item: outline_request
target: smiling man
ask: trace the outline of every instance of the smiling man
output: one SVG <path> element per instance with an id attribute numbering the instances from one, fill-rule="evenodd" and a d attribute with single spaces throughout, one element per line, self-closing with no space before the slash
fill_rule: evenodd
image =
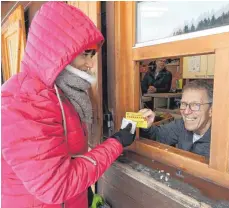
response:
<path id="1" fill-rule="evenodd" d="M 149 139 L 151 139 L 170 145 L 175 145 L 179 148 L 188 151 L 204 156 L 209 157 L 210 151 L 211 128 L 212 116 L 213 89 L 212 85 L 202 80 L 196 80 L 189 83 L 183 88 L 183 93 L 180 105 L 180 111 L 183 118 L 174 121 L 168 124 L 157 127 L 158 126 L 152 126 L 155 118 L 155 113 L 149 109 L 145 109 L 139 110 L 147 120 L 148 124 L 148 129 L 142 129 Z"/>

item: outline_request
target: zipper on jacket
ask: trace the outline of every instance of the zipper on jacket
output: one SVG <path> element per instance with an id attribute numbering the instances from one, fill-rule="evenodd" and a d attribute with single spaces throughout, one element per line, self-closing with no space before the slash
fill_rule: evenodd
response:
<path id="1" fill-rule="evenodd" d="M 64 110 L 58 89 L 56 85 L 54 85 L 55 90 L 59 101 L 62 115 L 63 119 L 63 125 L 64 127 L 65 139 L 68 146 L 67 134 L 66 121 Z M 71 158 L 81 157 L 82 158 L 86 159 L 92 163 L 92 164 L 96 166 L 97 164 L 97 162 L 91 158 L 87 156 L 81 155 L 72 155 Z M 79 117 L 79 118 L 81 125 L 82 128 L 84 133 L 84 136 L 87 136 L 84 126 L 82 123 L 80 116 Z M 66 208 L 64 201 L 61 205 L 61 208 Z"/>
<path id="2" fill-rule="evenodd" d="M 80 116 L 79 117 L 80 123 L 83 130 L 84 136 L 87 136 L 85 128 L 85 124 L 82 123 Z"/>

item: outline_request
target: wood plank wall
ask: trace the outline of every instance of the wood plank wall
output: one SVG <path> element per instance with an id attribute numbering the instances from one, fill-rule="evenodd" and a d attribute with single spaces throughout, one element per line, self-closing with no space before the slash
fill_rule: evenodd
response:
<path id="1" fill-rule="evenodd" d="M 135 24 L 135 17 L 133 16 L 134 12 L 126 12 L 129 11 L 133 11 L 135 8 L 135 4 L 132 2 L 115 2 L 115 15 L 114 25 L 115 29 L 115 50 L 114 48 L 115 54 L 115 98 L 116 102 L 115 107 L 115 128 L 117 131 L 120 127 L 122 118 L 125 116 L 125 112 L 130 111 L 134 111 L 139 108 L 139 83 L 140 79 L 137 65 L 132 59 L 132 48 L 135 41 L 135 36 L 133 32 L 133 27 Z"/>
<path id="2" fill-rule="evenodd" d="M 89 145 L 90 147 L 94 147 L 98 144 L 99 144 L 102 138 L 103 128 L 103 120 L 102 99 L 102 60 L 101 51 L 100 51 L 95 55 L 94 60 L 95 60 L 94 65 L 94 69 L 96 74 L 97 80 L 96 84 L 91 88 L 89 93 L 91 98 L 93 111 L 93 117 L 94 117 L 92 125 L 88 126 L 92 133 L 89 137 Z M 78 8 L 84 12 L 94 23 L 100 30 L 101 32 L 101 2 L 97 1 L 68 1 L 68 4 Z"/>

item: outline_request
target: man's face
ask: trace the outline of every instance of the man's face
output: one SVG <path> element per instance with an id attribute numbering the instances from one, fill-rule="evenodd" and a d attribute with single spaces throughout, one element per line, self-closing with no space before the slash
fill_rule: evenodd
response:
<path id="1" fill-rule="evenodd" d="M 94 75 L 95 71 L 94 73 L 93 68 L 94 63 L 93 56 L 92 52 L 89 52 L 89 53 L 86 51 L 82 53 L 77 56 L 71 63 L 72 66 L 91 75 Z"/>
<path id="2" fill-rule="evenodd" d="M 161 69 L 160 70 L 164 69 L 165 65 L 166 59 L 160 59 L 156 60 L 157 69 Z"/>
<path id="3" fill-rule="evenodd" d="M 210 102 L 209 101 L 207 93 L 203 88 L 203 90 L 199 89 L 188 89 L 183 92 L 183 93 L 181 101 L 181 107 L 182 109 L 180 111 L 184 121 L 185 127 L 187 130 L 192 131 L 195 133 L 202 135 L 206 129 L 206 126 L 210 126 L 208 125 L 211 124 L 212 110 L 210 104 L 205 104 Z M 186 104 L 188 104 L 192 103 L 194 104 L 191 104 L 193 109 L 195 109 L 193 112 L 188 105 L 185 109 L 183 109 Z M 199 110 L 195 110 L 198 109 L 199 107 Z M 200 105 L 203 104 L 205 105 Z"/>

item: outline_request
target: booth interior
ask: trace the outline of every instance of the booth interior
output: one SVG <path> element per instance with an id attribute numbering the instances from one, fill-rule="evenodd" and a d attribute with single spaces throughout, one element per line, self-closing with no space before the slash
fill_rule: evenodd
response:
<path id="1" fill-rule="evenodd" d="M 215 54 L 206 54 L 204 55 L 200 55 L 170 58 L 163 58 L 157 59 L 143 60 L 139 62 L 140 84 L 140 109 L 147 108 L 145 109 L 150 109 L 156 114 L 153 125 L 158 126 L 162 126 L 172 122 L 175 120 L 182 120 L 181 110 L 180 109 L 182 94 L 183 87 L 190 82 L 197 80 L 204 80 L 213 86 L 214 82 L 214 78 Z M 149 139 L 147 135 L 140 128 L 140 138 Z M 177 147 L 177 145 L 173 145 L 171 146 Z"/>

